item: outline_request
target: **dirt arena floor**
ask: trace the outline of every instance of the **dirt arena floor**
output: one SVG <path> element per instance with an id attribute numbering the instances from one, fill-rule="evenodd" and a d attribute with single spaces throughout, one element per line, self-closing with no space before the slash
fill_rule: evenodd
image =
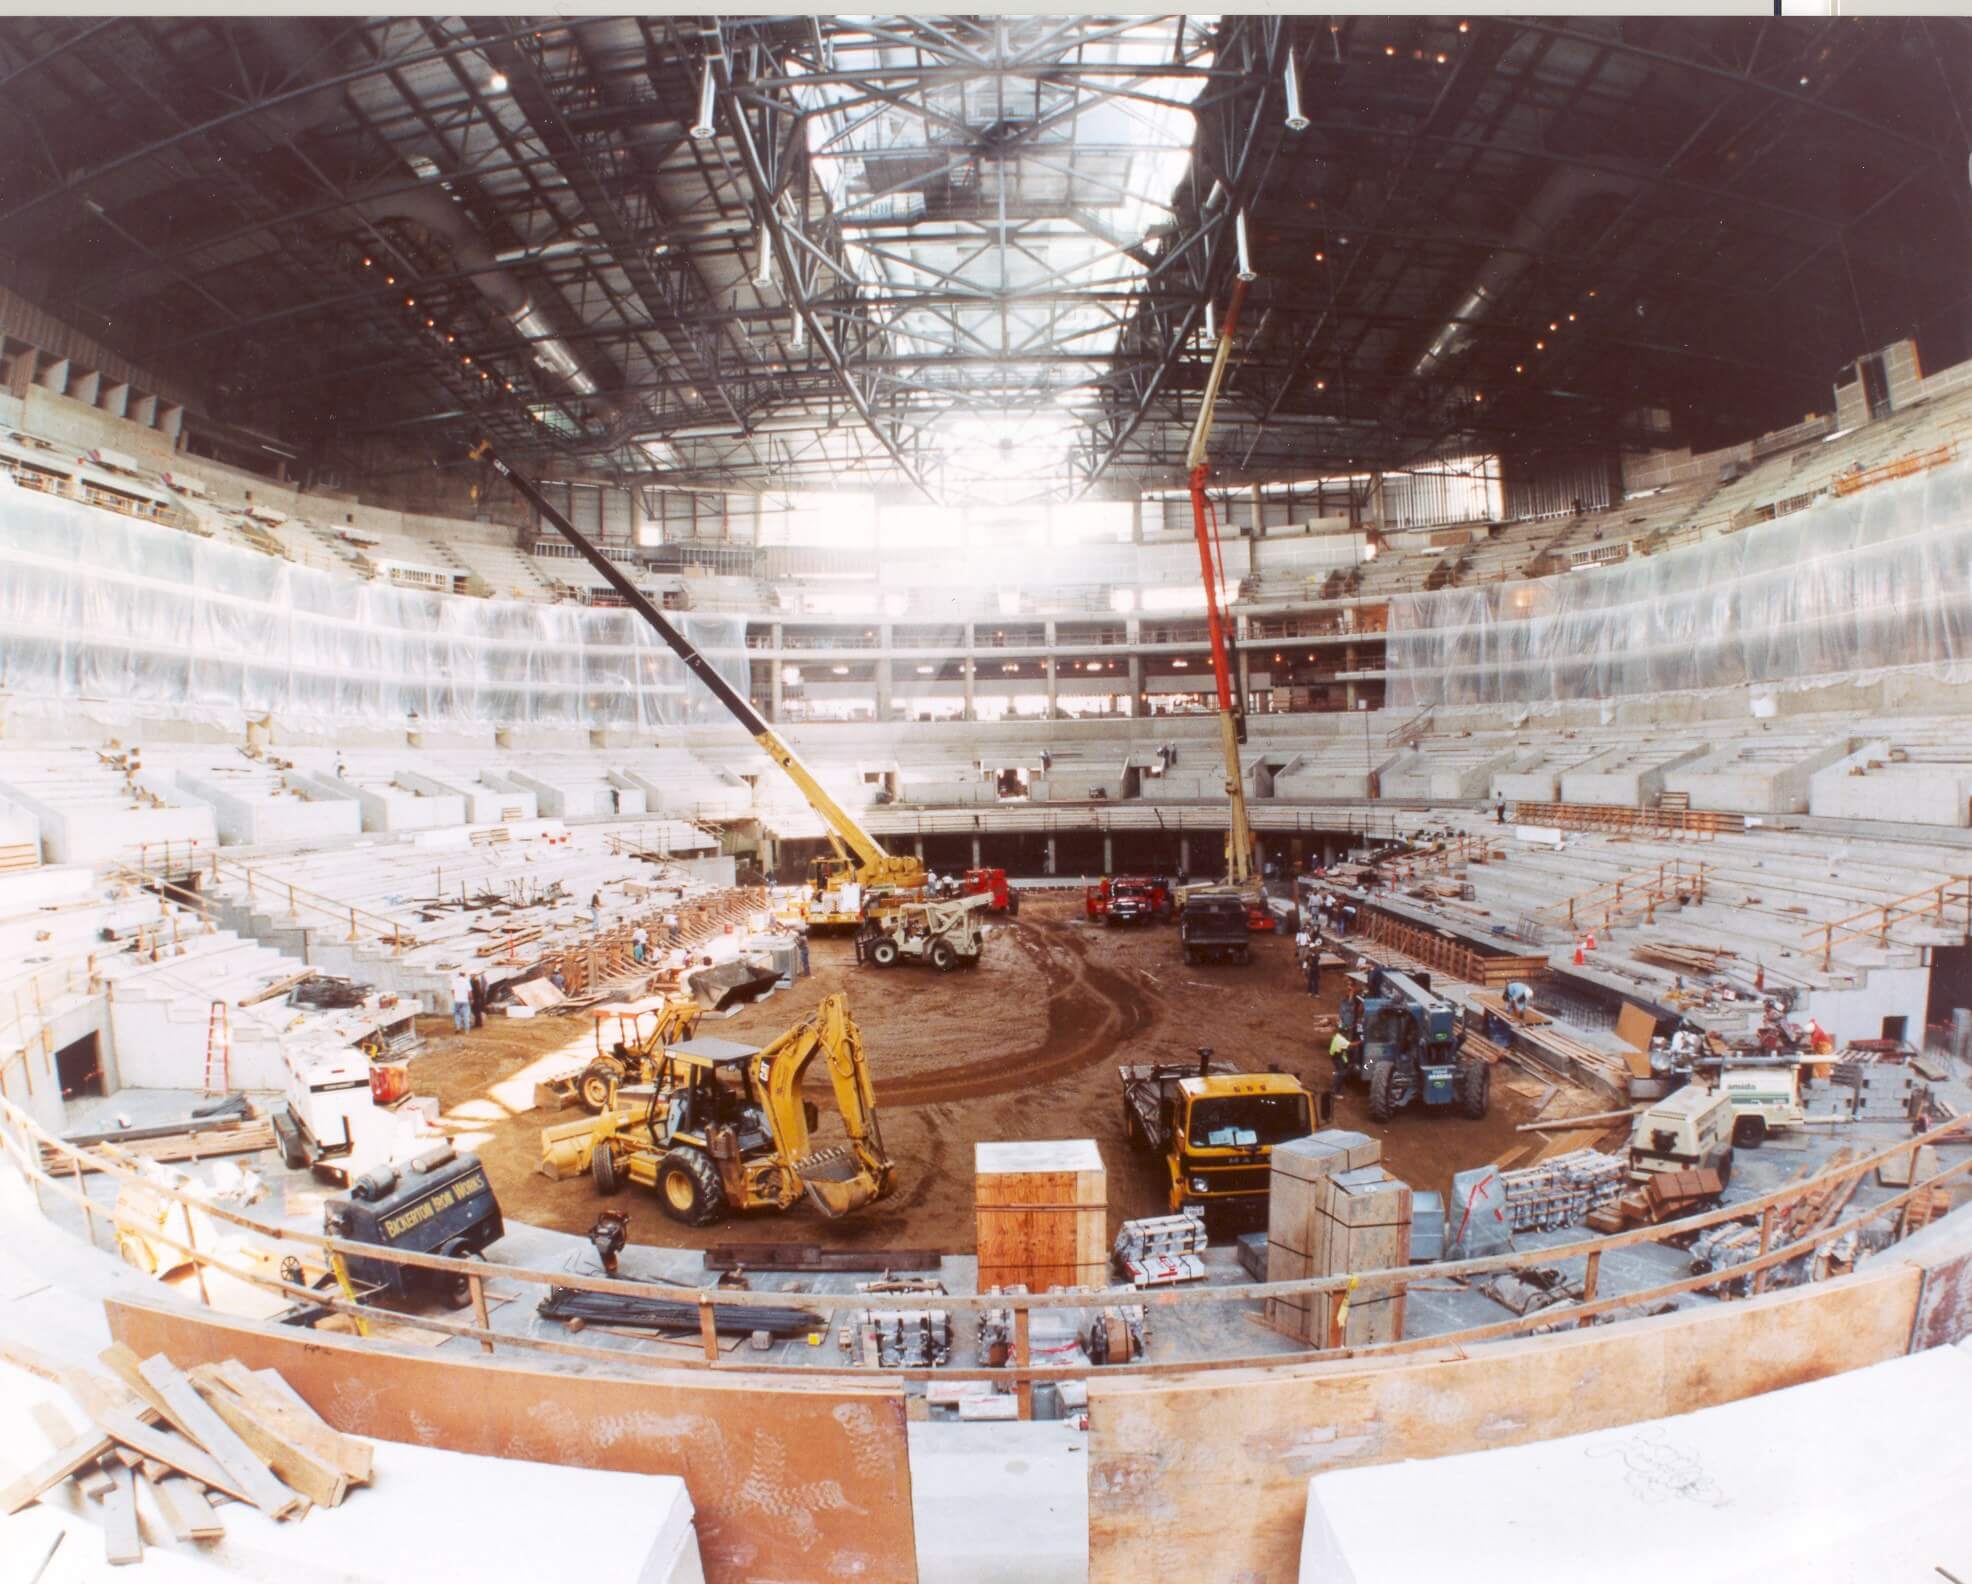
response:
<path id="1" fill-rule="evenodd" d="M 1255 1071 L 1275 1062 L 1317 1090 L 1328 1086 L 1327 1034 L 1314 1032 L 1316 1012 L 1332 1017 L 1344 983 L 1334 971 L 1312 999 L 1295 970 L 1292 935 L 1257 936 L 1251 965 L 1196 967 L 1185 964 L 1170 926 L 1106 927 L 1084 923 L 1079 899 L 1034 898 L 1015 921 L 994 923 L 977 972 L 858 968 L 847 939 L 816 938 L 809 979 L 729 1017 L 707 1017 L 699 1032 L 762 1045 L 800 1020 L 829 992 L 844 991 L 871 1058 L 883 1138 L 898 1168 L 893 1196 L 851 1218 L 830 1223 L 807 1207 L 693 1230 L 668 1220 L 645 1189 L 626 1188 L 609 1202 L 632 1213 L 632 1241 L 683 1246 L 769 1241 L 973 1251 L 973 1146 L 980 1141 L 1094 1137 L 1107 1163 L 1111 1232 L 1122 1219 L 1166 1213 L 1159 1162 L 1125 1145 L 1117 1067 L 1123 1061 L 1187 1059 L 1202 1045 Z M 420 1020 L 428 1044 L 411 1066 L 414 1091 L 438 1096 L 446 1128 L 483 1156 L 508 1217 L 575 1232 L 585 1231 L 602 1202 L 587 1177 L 554 1182 L 537 1172 L 542 1127 L 581 1118 L 580 1109 L 531 1110 L 535 1078 L 586 1060 L 592 1051 L 589 1018 L 552 1015 L 525 1020 L 491 1017 L 484 1028 L 460 1037 L 443 1018 Z M 1412 1108 L 1384 1126 L 1369 1122 L 1363 1092 L 1352 1087 L 1338 1104 L 1337 1124 L 1382 1136 L 1386 1165 L 1418 1188 L 1448 1191 L 1452 1171 L 1502 1155 L 1533 1105 L 1496 1071 L 1491 1112 L 1482 1122 Z M 807 1076 L 828 1130 L 833 1114 L 819 1062 Z M 1564 1095 L 1556 1113 L 1593 1109 Z"/>

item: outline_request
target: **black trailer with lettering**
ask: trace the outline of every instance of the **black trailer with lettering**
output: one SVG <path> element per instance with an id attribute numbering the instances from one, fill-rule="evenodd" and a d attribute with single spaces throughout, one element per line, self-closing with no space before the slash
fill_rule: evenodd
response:
<path id="1" fill-rule="evenodd" d="M 347 1196 L 329 1200 L 324 1207 L 325 1234 L 343 1240 L 416 1253 L 475 1260 L 504 1233 L 502 1214 L 479 1157 L 442 1145 L 402 1165 L 379 1166 L 354 1179 Z M 428 1292 L 461 1309 L 470 1302 L 467 1279 L 409 1267 L 393 1261 L 349 1255 L 346 1262 L 351 1282 L 402 1298 Z"/>

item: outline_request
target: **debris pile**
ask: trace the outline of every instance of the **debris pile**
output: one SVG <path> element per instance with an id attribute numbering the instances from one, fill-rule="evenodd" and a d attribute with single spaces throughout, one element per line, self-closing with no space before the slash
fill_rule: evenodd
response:
<path id="1" fill-rule="evenodd" d="M 249 1504 L 275 1520 L 300 1518 L 313 1506 L 337 1507 L 351 1487 L 371 1480 L 373 1451 L 368 1443 L 333 1430 L 274 1370 L 251 1370 L 234 1359 L 180 1371 L 161 1354 L 143 1360 L 120 1343 L 99 1355 L 112 1376 L 67 1366 L 26 1349 L 7 1346 L 9 1360 L 64 1387 L 80 1408 L 87 1428 L 77 1431 L 66 1414 L 47 1404 L 36 1418 L 54 1446 L 46 1457 L 0 1490 L 0 1514 L 13 1514 L 70 1479 L 101 1508 L 107 1560 L 114 1565 L 143 1560 L 137 1497 L 141 1486 L 175 1541 L 219 1539 L 226 1530 L 216 1506 L 228 1500 Z"/>

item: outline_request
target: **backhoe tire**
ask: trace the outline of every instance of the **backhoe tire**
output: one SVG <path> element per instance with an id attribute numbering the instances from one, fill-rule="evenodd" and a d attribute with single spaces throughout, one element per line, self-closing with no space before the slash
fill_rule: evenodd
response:
<path id="1" fill-rule="evenodd" d="M 592 1179 L 598 1192 L 604 1195 L 614 1194 L 622 1186 L 622 1177 L 612 1152 L 607 1143 L 603 1142 L 593 1146 L 591 1157 L 591 1169 Z"/>
<path id="2" fill-rule="evenodd" d="M 872 965 L 879 968 L 890 968 L 899 961 L 900 952 L 895 940 L 884 938 L 876 941 L 869 947 L 869 959 Z"/>
<path id="3" fill-rule="evenodd" d="M 1469 1119 L 1480 1120 L 1486 1116 L 1489 1107 L 1490 1067 L 1482 1060 L 1470 1059 L 1461 1063 L 1456 1079 L 1457 1103 L 1462 1114 Z"/>
<path id="4" fill-rule="evenodd" d="M 948 941 L 939 940 L 932 943 L 929 953 L 929 961 L 932 967 L 942 973 L 952 971 L 959 963 L 959 955 L 956 948 Z"/>
<path id="5" fill-rule="evenodd" d="M 1395 1084 L 1396 1071 L 1394 1063 L 1384 1061 L 1378 1063 L 1370 1070 L 1368 1108 L 1370 1119 L 1379 1122 L 1387 1122 L 1394 1113 L 1392 1094 Z"/>
<path id="6" fill-rule="evenodd" d="M 579 1077 L 577 1088 L 578 1098 L 583 1107 L 592 1113 L 599 1114 L 608 1107 L 614 1084 L 622 1078 L 621 1070 L 613 1063 L 598 1060 L 590 1064 Z"/>
<path id="7" fill-rule="evenodd" d="M 716 1167 L 708 1155 L 697 1149 L 682 1146 L 667 1153 L 659 1164 L 656 1183 L 660 1208 L 670 1218 L 690 1226 L 710 1225 L 724 1218 L 728 1210 L 726 1195 Z"/>

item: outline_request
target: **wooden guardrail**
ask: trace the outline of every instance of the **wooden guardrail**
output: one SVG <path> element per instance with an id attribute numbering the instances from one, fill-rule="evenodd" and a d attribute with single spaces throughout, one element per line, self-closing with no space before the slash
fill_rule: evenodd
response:
<path id="1" fill-rule="evenodd" d="M 1972 941 L 1972 876 L 1954 876 L 1904 897 L 1871 906 L 1845 918 L 1817 926 L 1802 937 L 1805 941 L 1821 940 L 1823 972 L 1830 969 L 1833 946 L 1840 941 L 1868 938 L 1884 946 L 1889 945 L 1891 928 L 1914 919 L 1933 919 L 1941 929 L 1950 926 L 1952 910 L 1961 904 L 1965 910 L 1964 938 Z M 1954 894 L 1962 888 L 1963 897 Z"/>
<path id="2" fill-rule="evenodd" d="M 1829 1244 L 1972 1170 L 1972 1154 L 1918 1183 L 1915 1152 L 1929 1145 L 1964 1141 L 1972 1120 L 1967 1116 L 1763 1196 L 1682 1220 L 1525 1252 L 1416 1267 L 1210 1288 L 1109 1289 L 1068 1294 L 950 1294 L 939 1297 L 940 1308 L 966 1313 L 1130 1304 L 1162 1309 L 1316 1296 L 1328 1307 L 1330 1346 L 1214 1359 L 1104 1365 L 1101 1374 L 1175 1376 L 1360 1356 L 1379 1357 L 1458 1347 L 1572 1323 L 1579 1326 L 1612 1312 L 1750 1280 L 1757 1293 L 1774 1269 Z M 922 1308 L 922 1294 L 789 1293 L 676 1286 L 417 1254 L 271 1225 L 143 1178 L 125 1162 L 51 1137 L 15 1105 L 0 1099 L 0 1146 L 30 1183 L 38 1208 L 49 1191 L 81 1209 L 93 1239 L 95 1218 L 106 1213 L 82 1188 L 83 1165 L 269 1241 L 464 1278 L 472 1298 L 473 1322 L 389 1311 L 339 1298 L 218 1257 L 217 1253 L 146 1226 L 146 1237 L 191 1261 L 202 1289 L 208 1269 L 293 1300 L 364 1319 L 376 1318 L 476 1340 L 485 1353 L 504 1347 L 552 1353 L 625 1367 L 688 1368 L 809 1380 L 843 1374 L 842 1366 L 770 1365 L 727 1360 L 719 1353 L 712 1307 L 785 1307 L 793 1300 L 832 1319 L 839 1310 Z M 491 1330 L 483 1286 L 490 1276 L 536 1286 L 685 1302 L 698 1309 L 704 1359 L 658 1359 L 549 1338 Z M 1340 1342 L 1346 1304 L 1395 1294 L 1417 1280 L 1463 1279 L 1584 1258 L 1583 1299 L 1462 1331 L 1350 1348 Z M 1605 1254 L 1755 1217 L 1760 1221 L 1759 1253 L 1748 1260 L 1634 1292 L 1599 1296 L 1598 1273 Z M 1777 1247 L 1772 1240 L 1788 1206 L 1901 1157 L 1910 1159 L 1912 1187 L 1839 1223 L 1815 1228 Z M 884 1369 L 882 1377 L 906 1380 L 987 1380 L 1015 1389 L 1039 1380 L 1087 1377 L 1088 1366 L 1035 1365 L 1016 1341 L 1015 1357 L 1004 1367 Z M 69 1181 L 41 1169 L 42 1149 L 70 1163 Z"/>
<path id="3" fill-rule="evenodd" d="M 1947 443 L 1919 452 L 1910 454 L 1865 470 L 1837 475 L 1831 482 L 1832 492 L 1839 497 L 1847 496 L 1879 484 L 1915 475 L 1951 461 L 1956 453 L 1956 443 Z"/>
<path id="4" fill-rule="evenodd" d="M 352 944 L 368 939 L 389 947 L 394 956 L 419 944 L 398 921 L 347 902 L 316 893 L 277 876 L 268 875 L 239 860 L 223 860 L 215 850 L 208 857 L 208 872 L 215 886 L 230 877 L 244 881 L 249 904 L 267 898 L 285 901 L 289 916 L 300 920 L 304 910 L 314 916 L 348 926 L 345 941 Z"/>
<path id="5" fill-rule="evenodd" d="M 1654 922 L 1655 907 L 1687 895 L 1702 904 L 1706 897 L 1709 875 L 1706 864 L 1689 865 L 1680 860 L 1672 860 L 1595 886 L 1535 911 L 1532 917 L 1538 921 L 1566 922 L 1571 931 L 1582 924 L 1607 928 L 1640 914 L 1645 923 Z"/>
<path id="6" fill-rule="evenodd" d="M 1513 805 L 1515 822 L 1520 824 L 1646 836 L 1661 839 L 1688 837 L 1707 840 L 1720 834 L 1739 834 L 1746 830 L 1744 814 L 1669 807 L 1518 801 Z"/>

